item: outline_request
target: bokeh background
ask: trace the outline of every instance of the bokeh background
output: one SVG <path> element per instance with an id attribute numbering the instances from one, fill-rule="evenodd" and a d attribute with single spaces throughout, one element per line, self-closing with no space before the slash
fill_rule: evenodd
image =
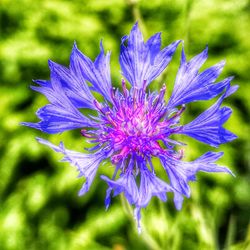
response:
<path id="1" fill-rule="evenodd" d="M 250 54 L 250 2 L 246 0 L 202 0 L 198 1 L 182 0 L 129 1 L 121 0 L 76 0 L 72 1 L 60 0 L 1 0 L 0 5 L 0 157 L 0 250 L 46 249 L 50 250 L 107 249 L 121 250 L 132 249 L 250 249 L 250 146 L 249 142 Z M 118 87 L 121 79 L 118 57 L 121 37 L 129 32 L 137 19 L 146 38 L 161 30 L 164 46 L 177 39 L 184 39 L 188 58 L 200 52 L 209 44 L 209 58 L 204 67 L 210 66 L 225 58 L 227 63 L 220 79 L 229 75 L 235 75 L 234 84 L 240 84 L 240 90 L 224 102 L 233 108 L 233 114 L 226 127 L 238 135 L 238 140 L 213 150 L 226 152 L 224 156 L 218 163 L 231 167 L 237 178 L 224 174 L 198 174 L 198 182 L 192 183 L 192 197 L 184 201 L 183 209 L 178 212 L 174 208 L 171 194 L 167 203 L 163 203 L 154 198 L 142 213 L 143 233 L 139 236 L 129 210 L 119 197 L 113 199 L 111 208 L 106 212 L 104 206 L 106 184 L 97 177 L 88 194 L 79 198 L 77 194 L 84 180 L 76 178 L 78 173 L 66 163 L 59 163 L 60 155 L 36 142 L 35 136 L 46 138 L 57 144 L 62 140 L 69 149 L 82 151 L 87 145 L 78 131 L 66 132 L 60 135 L 44 135 L 39 131 L 20 126 L 21 121 L 37 121 L 35 111 L 47 102 L 45 98 L 29 89 L 32 79 L 49 79 L 47 60 L 50 59 L 67 66 L 74 39 L 80 49 L 92 59 L 99 53 L 99 43 L 102 38 L 105 48 L 112 51 L 111 64 L 113 84 Z M 179 63 L 181 47 L 179 48 L 166 72 L 151 85 L 151 89 L 159 89 L 162 83 L 166 81 L 170 94 Z M 186 160 L 191 160 L 212 149 L 191 139 L 183 138 L 189 144 L 185 150 Z M 201 102 L 188 105 L 185 121 L 191 120 L 215 101 Z M 113 167 L 108 164 L 100 168 L 100 173 L 111 175 Z"/>

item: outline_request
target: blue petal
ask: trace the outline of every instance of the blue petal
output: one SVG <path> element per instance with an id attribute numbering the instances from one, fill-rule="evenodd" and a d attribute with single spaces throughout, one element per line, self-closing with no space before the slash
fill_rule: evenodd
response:
<path id="1" fill-rule="evenodd" d="M 57 81 L 59 81 L 64 93 L 76 108 L 89 108 L 96 109 L 96 108 L 93 102 L 94 98 L 89 88 L 86 83 L 80 79 L 76 78 L 67 68 L 61 65 L 55 63 L 49 60 L 48 64 L 51 71 L 51 77 L 57 77 Z M 55 98 L 53 94 L 54 91 L 52 87 L 51 81 L 43 80 L 32 80 L 40 86 L 40 87 L 35 86 L 31 86 L 31 90 L 32 89 L 45 95 L 50 102 L 54 102 Z"/>
<path id="2" fill-rule="evenodd" d="M 237 89 L 234 87 L 230 87 L 218 100 L 215 104 L 201 114 L 193 121 L 183 126 L 183 128 L 178 133 L 187 135 L 195 139 L 214 147 L 218 147 L 220 144 L 228 142 L 233 140 L 237 138 L 237 136 L 222 127 L 224 123 L 228 120 L 232 112 L 232 111 L 229 107 L 225 107 L 219 108 L 224 98 L 228 96 L 233 93 Z"/>
<path id="3" fill-rule="evenodd" d="M 227 167 L 220 166 L 214 163 L 216 161 L 223 156 L 223 152 L 217 152 L 219 153 L 213 152 L 208 152 L 198 158 L 194 161 L 193 162 L 196 166 L 197 167 L 197 171 L 212 172 L 223 172 L 228 173 L 234 176 L 234 175 L 230 169 L 226 168 Z"/>
<path id="4" fill-rule="evenodd" d="M 70 163 L 78 169 L 79 173 L 79 177 L 84 176 L 86 179 L 86 181 L 79 192 L 79 195 L 84 195 L 89 189 L 92 183 L 98 168 L 102 160 L 106 159 L 106 155 L 104 151 L 100 151 L 94 154 L 89 155 L 65 149 L 63 143 L 61 142 L 59 146 L 57 146 L 53 144 L 48 141 L 41 138 L 37 138 L 38 142 L 47 146 L 51 148 L 55 151 L 63 154 L 64 156 L 63 160 L 61 161 L 66 161 Z"/>
<path id="5" fill-rule="evenodd" d="M 161 44 L 161 40 L 160 33 L 158 33 L 153 36 L 145 43 L 144 43 L 142 35 L 137 22 L 133 27 L 129 35 L 122 38 L 121 46 L 120 59 L 120 63 L 123 75 L 132 85 L 141 88 L 146 84 L 147 85 L 151 83 L 154 79 L 158 77 L 161 73 L 168 65 L 180 41 L 177 41 L 164 48 L 163 50 L 160 50 Z M 127 46 L 124 44 L 127 43 Z"/>
<path id="6" fill-rule="evenodd" d="M 106 191 L 105 206 L 107 211 L 108 207 L 109 208 L 111 200 L 111 196 L 112 188 L 109 187 Z"/>
<path id="7" fill-rule="evenodd" d="M 130 204 L 134 204 L 137 201 L 138 197 L 138 189 L 136 183 L 135 178 L 132 172 L 133 171 L 126 171 L 126 173 L 122 173 L 120 176 L 120 178 L 116 180 L 112 180 L 105 176 L 101 176 L 102 179 L 106 181 L 109 186 L 109 187 L 111 187 L 107 190 L 107 194 L 106 198 L 107 202 L 109 200 L 108 196 L 110 195 L 110 188 L 111 188 L 112 189 L 114 190 L 114 196 L 115 196 L 123 192 L 124 192 L 126 198 Z M 106 202 L 106 206 L 107 208 L 107 204 Z"/>
<path id="8" fill-rule="evenodd" d="M 134 213 L 134 217 L 137 222 L 137 229 L 139 234 L 141 234 L 141 230 L 142 232 L 141 227 L 141 223 L 140 225 L 141 217 L 141 207 L 137 206 L 136 208 L 135 206 Z"/>
<path id="9" fill-rule="evenodd" d="M 173 189 L 166 183 L 160 179 L 154 174 L 149 171 L 144 163 L 140 163 L 141 165 L 140 169 L 141 177 L 139 192 L 139 197 L 136 206 L 141 207 L 146 207 L 150 200 L 151 200 L 152 196 L 156 196 L 163 201 L 167 201 L 166 192 L 173 192 Z"/>
<path id="10" fill-rule="evenodd" d="M 77 128 L 88 127 L 94 127 L 95 123 L 83 115 L 72 103 L 65 93 L 65 89 L 62 87 L 60 79 L 58 79 L 58 75 L 53 71 L 51 71 L 51 81 L 49 87 L 40 87 L 39 92 L 43 93 L 48 98 L 51 103 L 43 107 L 37 111 L 37 115 L 41 120 L 40 122 L 36 123 L 23 122 L 22 125 L 28 126 L 42 131 L 48 133 L 60 133 L 69 130 Z M 37 90 L 34 86 L 33 88 Z"/>
<path id="11" fill-rule="evenodd" d="M 86 108 L 84 107 L 95 109 L 95 105 L 93 104 L 94 98 L 86 82 L 81 76 L 76 76 L 67 68 L 54 62 L 50 61 L 49 62 L 49 66 L 51 71 L 55 74 L 60 82 L 63 89 L 64 89 L 65 93 L 74 105 L 78 108 Z"/>
<path id="12" fill-rule="evenodd" d="M 228 173 L 233 175 L 231 171 L 227 168 L 213 163 L 218 160 L 224 153 L 207 152 L 207 153 L 198 158 L 194 161 L 190 162 L 184 162 L 168 156 L 161 156 L 160 158 L 161 162 L 167 173 L 169 178 L 171 187 L 175 190 L 174 193 L 175 194 L 174 198 L 174 202 L 177 209 L 180 210 L 182 205 L 183 200 L 183 196 L 190 197 L 190 188 L 187 182 L 196 180 L 196 174 L 198 171 L 211 172 L 223 172 Z"/>
<path id="13" fill-rule="evenodd" d="M 112 88 L 110 74 L 110 51 L 105 56 L 103 46 L 101 41 L 100 46 L 100 53 L 97 57 L 95 61 L 93 62 L 78 49 L 76 43 L 74 44 L 70 59 L 70 70 L 76 77 L 80 79 L 89 81 L 93 86 L 94 91 L 101 93 L 106 99 L 112 102 L 111 93 Z"/>
<path id="14" fill-rule="evenodd" d="M 207 48 L 188 62 L 186 62 L 184 47 L 182 51 L 181 63 L 180 67 L 178 71 L 173 91 L 168 103 L 168 108 L 170 109 L 176 106 L 188 103 L 195 101 L 204 100 L 208 100 L 216 96 L 222 92 L 232 79 L 231 77 L 217 83 L 214 83 L 220 74 L 224 66 L 225 62 L 223 61 L 207 69 L 199 74 L 199 70 L 207 58 L 207 54 L 208 48 Z"/>
<path id="15" fill-rule="evenodd" d="M 175 190 L 170 186 L 166 183 L 157 177 L 156 176 L 155 174 L 150 172 L 147 167 L 145 163 L 146 162 L 141 161 L 139 162 L 138 162 L 140 170 L 141 177 L 140 178 L 140 186 L 139 190 L 138 199 L 135 204 L 134 217 L 137 222 L 137 225 L 138 233 L 141 233 L 141 222 L 140 224 L 141 216 L 141 208 L 146 207 L 153 196 L 156 196 L 163 201 L 167 200 L 166 192 L 175 192 Z"/>

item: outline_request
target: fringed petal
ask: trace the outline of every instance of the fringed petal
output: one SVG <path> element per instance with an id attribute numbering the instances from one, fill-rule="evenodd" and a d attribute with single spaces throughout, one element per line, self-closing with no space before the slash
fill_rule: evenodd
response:
<path id="1" fill-rule="evenodd" d="M 36 123 L 23 122 L 22 125 L 28 126 L 42 131 L 48 133 L 61 133 L 68 130 L 85 127 L 93 127 L 96 123 L 83 115 L 73 104 L 70 100 L 65 93 L 65 89 L 63 88 L 60 80 L 57 74 L 52 70 L 51 73 L 51 79 L 49 87 L 40 87 L 39 92 L 43 93 L 48 98 L 51 103 L 45 106 L 37 111 L 37 115 L 41 120 L 40 122 Z"/>
<path id="2" fill-rule="evenodd" d="M 209 146 L 217 147 L 221 144 L 231 141 L 237 138 L 237 136 L 222 127 L 229 118 L 232 112 L 232 110 L 228 107 L 224 107 L 220 108 L 223 100 L 232 93 L 238 89 L 234 86 L 232 87 L 228 87 L 225 93 L 219 98 L 217 102 L 191 122 L 183 126 L 183 128 L 177 133 L 184 134 L 202 142 L 211 145 Z"/>
<path id="3" fill-rule="evenodd" d="M 141 208 L 146 207 L 153 196 L 157 196 L 160 199 L 165 202 L 167 199 L 166 193 L 169 192 L 174 192 L 174 189 L 166 183 L 160 179 L 153 173 L 149 171 L 145 163 L 146 162 L 138 162 L 140 170 L 140 186 L 138 195 L 138 199 L 136 202 L 134 212 L 134 217 L 137 223 L 138 234 L 139 233 L 141 233 Z"/>
<path id="4" fill-rule="evenodd" d="M 186 162 L 172 158 L 168 156 L 161 156 L 160 159 L 162 164 L 168 175 L 170 182 L 171 187 L 175 190 L 174 193 L 174 202 L 177 209 L 180 210 L 182 206 L 183 196 L 190 197 L 190 188 L 187 182 L 196 180 L 196 174 L 198 171 L 211 172 L 223 172 L 228 173 L 233 175 L 231 171 L 227 168 L 216 164 L 215 163 L 224 153 L 207 152 L 207 153 L 198 158 L 194 161 L 190 162 Z"/>
<path id="5" fill-rule="evenodd" d="M 112 180 L 105 176 L 101 176 L 102 179 L 106 181 L 109 186 L 109 188 L 107 192 L 106 200 L 108 201 L 109 200 L 108 195 L 110 196 L 110 191 L 113 190 L 114 192 L 114 196 L 118 195 L 123 192 L 126 198 L 130 204 L 135 204 L 138 198 L 138 190 L 135 179 L 132 169 L 133 165 L 133 161 L 131 160 L 128 168 L 130 168 L 125 173 L 121 173 L 120 177 L 116 180 Z"/>
<path id="6" fill-rule="evenodd" d="M 106 152 L 104 150 L 97 152 L 94 154 L 85 154 L 65 149 L 65 148 L 62 142 L 61 142 L 59 146 L 57 146 L 53 144 L 48 141 L 41 138 L 37 138 L 37 141 L 51 148 L 55 151 L 64 155 L 64 158 L 61 160 L 68 162 L 72 165 L 76 167 L 79 172 L 79 177 L 83 176 L 87 179 L 86 180 L 81 189 L 79 192 L 79 195 L 84 195 L 89 189 L 92 183 L 98 168 L 100 164 L 107 156 Z"/>
<path id="7" fill-rule="evenodd" d="M 93 62 L 78 49 L 76 43 L 74 44 L 70 60 L 70 70 L 77 78 L 89 81 L 93 86 L 93 90 L 98 92 L 102 94 L 104 98 L 112 102 L 111 93 L 112 87 L 111 83 L 110 70 L 110 51 L 105 56 L 103 46 L 101 41 L 100 46 L 100 53 L 97 57 L 95 61 Z"/>
<path id="8" fill-rule="evenodd" d="M 53 73 L 57 75 L 57 77 L 60 82 L 63 89 L 65 93 L 76 108 L 88 108 L 95 109 L 93 102 L 95 99 L 92 94 L 86 82 L 80 75 L 76 75 L 67 68 L 54 62 L 50 61 L 49 60 L 49 65 L 50 69 Z"/>
<path id="9" fill-rule="evenodd" d="M 196 101 L 203 100 L 208 100 L 216 96 L 222 92 L 229 84 L 232 79 L 232 77 L 227 78 L 220 82 L 214 83 L 220 74 L 226 62 L 222 61 L 199 74 L 199 70 L 207 58 L 208 48 L 193 58 L 187 63 L 185 53 L 183 47 L 180 67 L 178 71 L 173 91 L 168 103 L 168 108 L 170 109 L 176 106 Z"/>
<path id="10" fill-rule="evenodd" d="M 149 171 L 145 164 L 146 163 L 139 163 L 141 164 L 140 169 L 140 173 L 141 177 L 140 180 L 139 197 L 137 202 L 136 205 L 140 207 L 146 207 L 149 202 L 153 196 L 156 196 L 163 201 L 167 200 L 166 192 L 173 192 L 173 189 L 166 183 L 160 179 L 153 173 Z"/>
<path id="11" fill-rule="evenodd" d="M 180 41 L 177 41 L 164 48 L 163 50 L 160 50 L 161 44 L 161 37 L 159 32 L 153 36 L 145 43 L 144 43 L 142 34 L 138 26 L 137 22 L 133 27 L 129 36 L 122 37 L 120 57 L 120 62 L 122 73 L 127 80 L 134 86 L 141 88 L 145 85 L 149 84 L 156 78 L 160 75 L 162 71 L 166 68 L 170 61 Z"/>

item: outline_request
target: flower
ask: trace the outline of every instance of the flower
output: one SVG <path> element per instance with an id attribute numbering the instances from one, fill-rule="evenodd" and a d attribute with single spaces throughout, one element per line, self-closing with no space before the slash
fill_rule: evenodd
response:
<path id="1" fill-rule="evenodd" d="M 38 129 L 46 133 L 52 134 L 74 129 L 81 129 L 81 135 L 87 138 L 89 143 L 94 143 L 88 154 L 72 151 L 65 148 L 62 141 L 58 147 L 40 137 L 36 139 L 41 143 L 64 155 L 63 160 L 68 162 L 77 167 L 80 176 L 84 176 L 86 180 L 78 195 L 84 195 L 89 189 L 101 162 L 110 160 L 115 167 L 113 177 L 101 176 L 108 186 L 105 203 L 107 209 L 110 205 L 112 191 L 114 196 L 123 193 L 127 200 L 134 208 L 138 229 L 140 231 L 141 208 L 146 207 L 153 196 L 157 196 L 161 201 L 166 201 L 168 191 L 174 193 L 174 203 L 178 210 L 182 208 L 183 197 L 190 197 L 189 181 L 194 181 L 197 171 L 233 173 L 227 168 L 220 166 L 215 163 L 224 153 L 208 152 L 191 162 L 182 161 L 183 151 L 177 151 L 176 146 L 186 145 L 170 138 L 173 134 L 182 134 L 193 138 L 213 147 L 217 147 L 236 138 L 234 134 L 224 128 L 223 125 L 231 115 L 232 111 L 229 107 L 221 107 L 223 100 L 237 90 L 237 86 L 230 86 L 231 77 L 215 83 L 224 66 L 225 62 L 223 61 L 201 72 L 199 70 L 207 58 L 208 48 L 187 62 L 183 47 L 180 64 L 172 94 L 167 103 L 164 99 L 166 88 L 164 84 L 159 92 L 150 92 L 146 89 L 152 81 L 158 77 L 167 66 L 181 41 L 174 42 L 161 50 L 161 34 L 157 33 L 144 42 L 143 37 L 136 22 L 128 36 L 124 36 L 121 41 L 120 63 L 123 77 L 132 85 L 127 89 L 126 82 L 123 78 L 121 89 L 112 88 L 110 73 L 110 53 L 105 53 L 101 42 L 100 47 L 100 53 L 93 62 L 78 49 L 75 42 L 71 55 L 69 69 L 49 60 L 49 66 L 51 73 L 50 81 L 38 80 L 34 82 L 41 86 L 31 86 L 32 89 L 41 93 L 46 96 L 50 103 L 41 108 L 36 113 L 41 122 L 35 123 L 24 122 L 23 125 Z M 185 110 L 185 105 L 191 102 L 211 99 L 221 95 L 213 105 L 188 124 L 180 125 L 180 118 Z M 152 161 L 153 157 L 159 159 L 169 179 L 169 184 L 156 176 Z M 84 115 L 80 109 L 90 109 L 95 111 L 96 115 Z M 95 91 L 104 97 L 104 102 L 98 101 L 91 92 Z"/>

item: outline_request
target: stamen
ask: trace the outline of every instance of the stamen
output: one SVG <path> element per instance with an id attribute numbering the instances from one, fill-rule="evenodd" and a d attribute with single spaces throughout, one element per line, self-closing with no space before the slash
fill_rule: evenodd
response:
<path id="1" fill-rule="evenodd" d="M 83 129 L 81 129 L 81 135 L 87 138 L 92 138 L 92 137 L 88 132 L 87 130 Z"/>
<path id="2" fill-rule="evenodd" d="M 97 109 L 102 113 L 103 113 L 102 108 L 103 108 L 101 104 L 95 99 L 93 102 Z"/>
<path id="3" fill-rule="evenodd" d="M 180 115 L 184 112 L 186 108 L 185 105 L 182 105 L 181 108 L 182 109 L 179 109 L 168 121 L 167 119 L 168 124 L 173 123 L 174 123 L 176 118 L 179 117 L 180 117 Z"/>
<path id="4" fill-rule="evenodd" d="M 164 97 L 166 90 L 166 85 L 163 84 L 160 91 L 157 96 L 153 94 L 150 96 L 151 100 L 149 103 L 146 93 L 145 95 L 146 81 L 143 82 L 143 86 L 141 89 L 134 85 L 129 92 L 126 87 L 126 81 L 122 78 L 122 93 L 118 93 L 118 90 L 112 89 L 111 92 L 111 96 L 113 100 L 114 106 L 110 107 L 107 103 L 100 103 L 96 100 L 93 102 L 102 115 L 103 124 L 100 127 L 100 131 L 94 131 L 94 133 L 82 129 L 81 134 L 86 137 L 99 140 L 99 143 L 103 144 L 107 143 L 116 153 L 111 157 L 112 163 L 116 164 L 124 160 L 128 157 L 132 157 L 132 155 L 136 155 L 137 161 L 140 157 L 144 161 L 148 162 L 150 168 L 154 173 L 152 162 L 150 162 L 150 157 L 162 154 L 166 151 L 178 158 L 182 158 L 182 153 L 174 151 L 169 147 L 158 142 L 162 141 L 173 133 L 177 133 L 183 128 L 177 125 L 176 120 L 185 109 L 184 104 L 179 110 L 175 110 L 171 118 L 161 121 L 166 112 L 163 105 L 165 104 Z M 119 101 L 115 100 L 123 93 L 124 97 Z"/>
<path id="5" fill-rule="evenodd" d="M 143 80 L 143 88 L 142 88 L 145 93 L 146 89 L 147 85 L 146 86 L 147 80 Z"/>
<path id="6" fill-rule="evenodd" d="M 127 98 L 127 92 L 126 83 L 125 79 L 122 78 L 122 88 L 124 95 L 125 98 Z"/>

